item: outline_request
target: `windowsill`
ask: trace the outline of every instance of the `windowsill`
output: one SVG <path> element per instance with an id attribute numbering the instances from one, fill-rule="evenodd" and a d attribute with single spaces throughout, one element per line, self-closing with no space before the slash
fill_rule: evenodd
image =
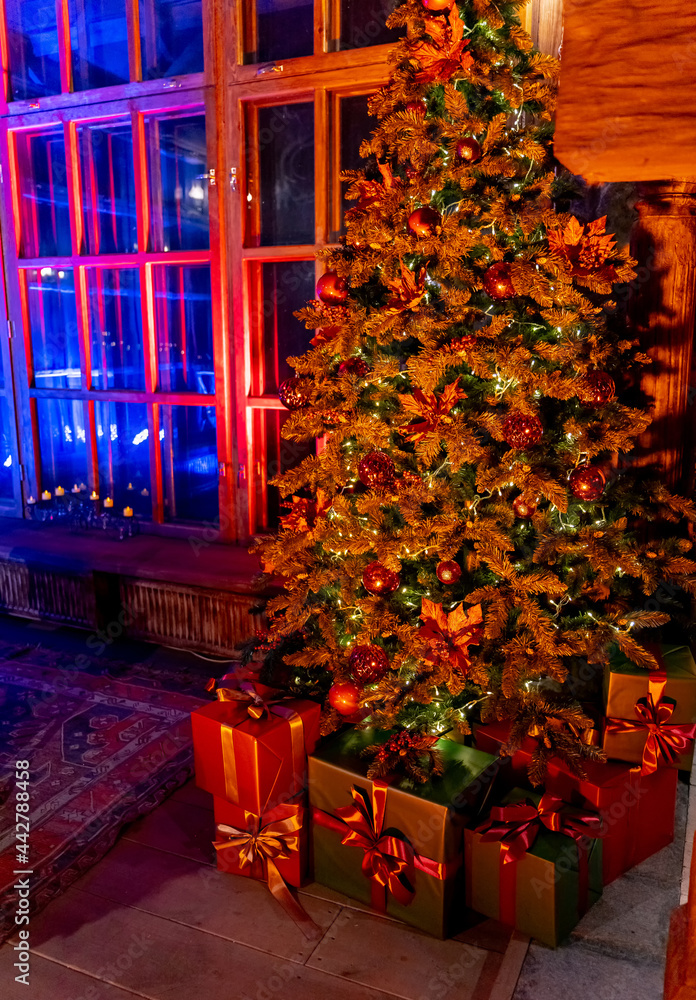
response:
<path id="1" fill-rule="evenodd" d="M 78 532 L 62 526 L 31 523 L 14 518 L 0 517 L 0 559 L 77 574 L 84 574 L 93 571 L 151 580 L 161 580 L 177 584 L 243 593 L 267 593 L 273 589 L 258 583 L 255 579 L 259 573 L 258 561 L 245 547 L 207 542 L 201 539 L 163 537 L 155 534 L 143 534 L 121 541 L 103 536 L 97 531 Z"/>

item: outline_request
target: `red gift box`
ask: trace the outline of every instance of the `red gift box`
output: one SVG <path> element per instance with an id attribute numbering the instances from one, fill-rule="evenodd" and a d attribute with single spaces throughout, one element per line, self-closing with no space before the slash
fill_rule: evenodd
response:
<path id="1" fill-rule="evenodd" d="M 194 749 L 196 782 L 199 787 L 259 816 L 296 795 L 306 787 L 306 758 L 314 749 L 319 737 L 320 705 L 312 700 L 285 699 L 278 703 L 265 703 L 260 711 L 259 701 L 219 700 L 204 706 L 192 713 L 192 730 Z M 256 683 L 255 690 L 262 699 L 271 690 Z"/>
<path id="2" fill-rule="evenodd" d="M 605 885 L 672 842 L 674 831 L 678 774 L 676 770 L 665 768 L 648 775 L 640 775 L 640 769 L 616 762 L 582 762 L 587 776 L 584 780 L 572 774 L 560 760 L 551 760 L 544 786 L 546 790 L 574 806 L 593 809 L 601 815 L 607 830 L 603 843 L 603 879 Z M 508 738 L 509 724 L 495 723 L 475 727 L 476 747 L 490 753 L 498 754 Z M 527 770 L 536 742 L 529 737 L 511 759 L 506 779 L 514 785 L 529 785 Z"/>

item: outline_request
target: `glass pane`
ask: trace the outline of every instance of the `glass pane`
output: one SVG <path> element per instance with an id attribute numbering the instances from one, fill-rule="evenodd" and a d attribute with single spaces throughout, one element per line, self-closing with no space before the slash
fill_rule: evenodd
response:
<path id="1" fill-rule="evenodd" d="M 127 506 L 131 506 L 138 516 L 151 518 L 151 495 L 149 437 L 147 407 L 143 404 L 98 401 L 95 405 L 95 418 L 100 496 L 103 500 L 107 495 L 114 500 L 114 509 L 118 514 Z"/>
<path id="2" fill-rule="evenodd" d="M 127 26 L 124 0 L 69 0 L 68 4 L 71 32 L 72 69 L 74 90 L 78 91 L 126 83 L 129 79 Z"/>
<path id="3" fill-rule="evenodd" d="M 86 269 L 91 343 L 92 387 L 96 389 L 145 389 L 142 324 L 139 272 L 134 268 L 90 268 Z"/>
<path id="4" fill-rule="evenodd" d="M 364 160 L 359 153 L 360 146 L 363 140 L 369 137 L 377 122 L 375 118 L 368 113 L 368 95 L 358 95 L 340 99 L 340 171 L 364 168 L 370 164 L 370 160 Z M 345 199 L 345 192 L 349 184 L 343 182 L 342 216 L 349 209 L 357 204 L 355 200 L 349 201 Z M 374 162 L 375 176 L 379 177 L 376 165 L 376 158 L 370 157 Z"/>
<path id="5" fill-rule="evenodd" d="M 260 183 L 261 206 L 260 211 L 261 245 L 313 244 L 315 239 L 314 218 L 314 109 L 312 103 L 291 104 L 258 108 Z"/>
<path id="6" fill-rule="evenodd" d="M 202 0 L 139 0 L 143 79 L 152 79 L 199 72 L 204 70 L 202 7 Z"/>
<path id="7" fill-rule="evenodd" d="M 162 454 L 165 520 L 203 521 L 216 520 L 218 516 L 218 465 L 216 439 L 216 416 L 214 407 L 184 406 L 162 406 L 160 435 Z"/>
<path id="8" fill-rule="evenodd" d="M 256 58 L 250 61 L 264 62 L 303 56 L 313 54 L 313 33 L 314 7 L 313 0 L 256 0 L 257 20 L 257 49 Z"/>
<path id="9" fill-rule="evenodd" d="M 87 452 L 83 405 L 81 401 L 73 399 L 44 397 L 35 399 L 38 420 L 40 455 L 40 468 L 41 488 L 53 492 L 58 485 L 67 490 L 75 484 L 80 485 L 87 482 Z"/>
<path id="10" fill-rule="evenodd" d="M 341 0 L 340 9 L 341 24 L 339 46 L 342 49 L 361 48 L 381 44 L 392 43 L 400 37 L 401 31 L 390 30 L 386 28 L 386 20 L 397 5 L 397 0 Z"/>
<path id="11" fill-rule="evenodd" d="M 71 254 L 70 222 L 64 138 L 62 126 L 58 125 L 35 132 L 16 132 L 17 164 L 17 180 L 20 198 L 21 224 L 21 256 L 33 258 L 48 256 L 66 256 Z"/>
<path id="12" fill-rule="evenodd" d="M 293 315 L 294 311 L 303 308 L 314 295 L 315 275 L 314 261 L 294 261 L 262 264 L 263 296 L 263 348 L 261 390 L 263 394 L 276 394 L 280 382 L 296 373 L 286 363 L 286 357 L 303 354 L 309 347 L 309 342 L 313 334 Z"/>
<path id="13" fill-rule="evenodd" d="M 190 391 L 200 393 L 215 393 L 213 356 L 212 315 L 210 269 L 208 265 L 184 265 L 180 266 L 160 266 L 153 268 L 156 326 L 159 369 L 159 388 L 164 391 Z"/>
<path id="14" fill-rule="evenodd" d="M 88 254 L 137 252 L 137 232 L 132 130 L 130 119 L 117 119 L 107 122 L 78 125 L 77 130 L 79 147 L 85 234 L 85 249 Z"/>
<path id="15" fill-rule="evenodd" d="M 10 100 L 21 100 L 61 93 L 61 89 L 56 12 L 56 4 L 47 0 L 4 0 L 7 31 L 10 73 Z"/>
<path id="16" fill-rule="evenodd" d="M 289 414 L 282 411 L 272 409 L 254 410 L 254 438 L 258 454 L 265 455 L 265 460 L 258 462 L 255 480 L 257 500 L 256 509 L 256 530 L 275 529 L 278 525 L 278 519 L 285 511 L 278 489 L 267 484 L 279 473 L 297 465 L 306 457 L 316 452 L 315 442 L 298 442 L 285 440 L 281 436 L 281 429 Z"/>
<path id="17" fill-rule="evenodd" d="M 209 245 L 207 161 L 205 114 L 152 117 L 146 121 L 146 135 L 149 155 L 150 181 L 151 243 L 153 250 L 186 250 L 207 249 Z"/>
<path id="18" fill-rule="evenodd" d="M 14 500 L 12 469 L 14 448 L 10 419 L 9 402 L 5 397 L 0 397 L 0 500 Z"/>
<path id="19" fill-rule="evenodd" d="M 75 298 L 74 275 L 72 269 L 60 270 L 46 266 L 40 269 L 27 269 L 26 274 L 28 308 L 34 372 L 34 383 L 37 388 L 81 388 L 81 369 Z"/>

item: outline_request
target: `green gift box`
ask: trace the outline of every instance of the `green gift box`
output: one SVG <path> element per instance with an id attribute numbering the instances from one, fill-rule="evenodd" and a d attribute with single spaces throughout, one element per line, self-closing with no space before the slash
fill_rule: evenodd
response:
<path id="1" fill-rule="evenodd" d="M 494 756 L 441 738 L 437 745 L 445 764 L 445 773 L 421 785 L 396 775 L 385 782 L 366 778 L 370 760 L 360 755 L 371 744 L 386 742 L 390 732 L 348 730 L 325 744 L 309 758 L 309 795 L 311 811 L 314 877 L 316 881 L 443 939 L 449 932 L 454 900 L 463 908 L 462 865 L 462 833 L 467 814 L 473 813 L 490 790 L 500 765 Z"/>
<path id="2" fill-rule="evenodd" d="M 555 947 L 568 936 L 584 912 L 598 899 L 602 892 L 602 840 L 585 837 L 578 843 L 573 837 L 549 829 L 537 821 L 531 837 L 533 841 L 526 850 L 521 846 L 518 854 L 495 815 L 510 814 L 508 807 L 523 805 L 528 799 L 544 813 L 544 804 L 551 805 L 545 814 L 553 826 L 552 814 L 566 818 L 568 824 L 577 823 L 577 831 L 583 828 L 582 818 L 589 820 L 588 815 L 564 806 L 559 799 L 515 788 L 503 801 L 503 809 L 493 810 L 488 831 L 482 828 L 465 830 L 465 873 L 467 906 L 489 917 L 513 926 L 522 933 Z"/>

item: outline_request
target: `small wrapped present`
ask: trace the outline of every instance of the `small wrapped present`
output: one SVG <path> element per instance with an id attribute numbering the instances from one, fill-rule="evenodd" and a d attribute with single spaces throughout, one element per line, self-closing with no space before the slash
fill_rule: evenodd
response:
<path id="1" fill-rule="evenodd" d="M 586 910 L 598 899 L 602 892 L 601 821 L 597 815 L 570 809 L 558 798 L 547 793 L 543 796 L 514 789 L 500 806 L 492 809 L 489 819 L 474 830 L 465 830 L 466 903 L 469 907 L 554 947 L 566 938 Z"/>
<path id="2" fill-rule="evenodd" d="M 649 774 L 663 766 L 691 770 L 696 729 L 696 664 L 687 646 L 662 646 L 650 648 L 660 664 L 660 669 L 648 671 L 633 664 L 621 654 L 614 656 L 605 675 L 605 693 L 606 715 L 603 748 L 608 757 L 640 764 L 643 774 Z"/>
<path id="3" fill-rule="evenodd" d="M 494 757 L 444 739 L 438 741 L 437 750 L 444 773 L 422 784 L 404 777 L 391 777 L 388 781 L 367 777 L 368 769 L 373 774 L 375 763 L 369 764 L 363 752 L 376 742 L 386 744 L 390 734 L 350 730 L 324 744 L 308 761 L 314 872 L 315 880 L 405 922 L 442 938 L 448 933 L 452 903 L 457 896 L 464 902 L 461 881 L 463 815 L 476 809 L 494 783 L 497 768 Z"/>
<path id="4" fill-rule="evenodd" d="M 214 841 L 218 869 L 227 873 L 250 877 L 266 882 L 273 895 L 298 925 L 308 938 L 314 939 L 320 932 L 288 886 L 300 886 L 306 876 L 308 855 L 308 833 L 306 825 L 306 813 L 301 796 L 299 801 L 276 806 L 261 817 L 217 797 L 213 800 L 217 840 Z"/>
<path id="5" fill-rule="evenodd" d="M 292 698 L 259 683 L 243 680 L 236 686 L 217 690 L 218 700 L 196 710 L 192 715 L 196 783 L 202 788 L 259 816 L 291 798 L 306 787 L 306 757 L 315 747 L 319 734 L 320 705 L 312 701 Z"/>
<path id="6" fill-rule="evenodd" d="M 639 768 L 616 762 L 587 762 L 583 764 L 586 778 L 575 775 L 559 759 L 551 759 L 544 785 L 546 790 L 578 808 L 591 809 L 599 813 L 606 829 L 602 850 L 603 862 L 603 879 L 605 885 L 672 842 L 674 831 L 678 773 L 674 770 L 663 768 L 649 775 L 641 774 Z M 535 747 L 535 740 L 529 737 L 509 760 L 509 770 L 501 773 L 502 780 L 509 785 L 529 786 L 527 768 Z M 493 723 L 475 727 L 476 746 L 488 752 L 498 754 L 508 741 L 509 725 L 505 723 Z"/>

